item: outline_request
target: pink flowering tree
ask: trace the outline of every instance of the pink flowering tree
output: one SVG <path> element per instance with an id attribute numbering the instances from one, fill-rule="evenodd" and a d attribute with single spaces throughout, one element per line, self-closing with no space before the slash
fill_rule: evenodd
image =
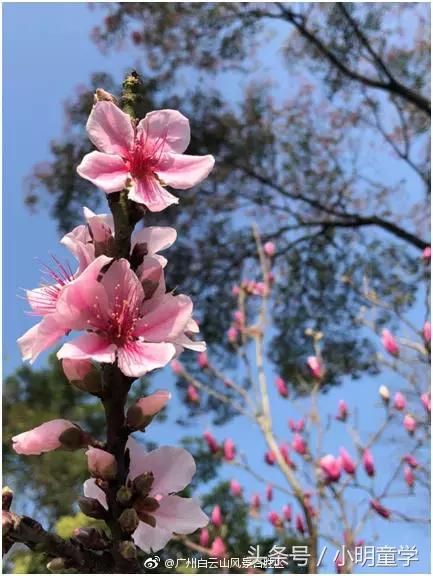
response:
<path id="1" fill-rule="evenodd" d="M 33 314 L 41 319 L 18 340 L 23 359 L 34 362 L 40 353 L 67 337 L 57 356 L 70 383 L 100 400 L 105 411 L 106 438 L 95 438 L 75 422 L 58 418 L 12 437 L 13 450 L 24 457 L 57 450 L 82 451 L 82 459 L 87 458 L 89 477 L 84 483 L 82 496 L 77 495 L 79 508 L 87 517 L 102 521 L 106 528 L 77 528 L 73 538 L 65 540 L 44 530 L 39 522 L 26 516 L 20 516 L 11 510 L 12 492 L 8 488 L 3 491 L 3 520 L 4 552 L 16 542 L 47 553 L 50 571 L 108 572 L 133 573 L 141 571 L 139 554 L 163 549 L 174 534 L 190 534 L 209 523 L 197 499 L 177 496 L 191 483 L 196 467 L 193 457 L 183 448 L 166 446 L 147 452 L 132 434 L 146 429 L 171 398 L 169 392 L 162 390 L 131 403 L 127 398 L 135 379 L 167 365 L 186 348 L 203 353 L 206 345 L 197 339 L 198 327 L 193 318 L 193 304 L 187 296 L 166 290 L 163 271 L 168 261 L 159 253 L 176 241 L 176 232 L 173 228 L 155 227 L 134 229 L 147 211 L 160 211 L 179 200 L 165 188 L 184 189 L 197 185 L 209 175 L 214 163 L 213 156 L 193 156 L 184 154 L 190 139 L 189 121 L 176 110 L 158 110 L 136 120 L 134 112 L 140 80 L 134 73 L 126 78 L 120 103 L 103 90 L 97 90 L 86 130 L 97 150 L 86 155 L 76 170 L 106 193 L 110 212 L 99 216 L 84 208 L 85 222 L 64 236 L 62 242 L 78 261 L 76 272 L 58 262 L 48 272 L 52 280 L 26 293 Z"/>
<path id="2" fill-rule="evenodd" d="M 262 242 L 258 228 L 253 226 L 258 256 L 245 269 L 239 283 L 233 287 L 233 321 L 226 335 L 243 365 L 242 378 L 234 378 L 230 372 L 219 369 L 217 356 L 213 357 L 211 351 L 200 353 L 195 370 L 174 359 L 172 366 L 181 388 L 186 389 L 185 399 L 196 410 L 212 398 L 227 405 L 244 420 L 248 438 L 224 438 L 209 428 L 203 431 L 203 440 L 213 458 L 232 468 L 231 491 L 249 500 L 251 518 L 272 524 L 277 536 L 294 531 L 306 542 L 308 550 L 301 565 L 311 573 L 320 572 L 325 561 L 322 553 L 330 545 L 335 552 L 333 559 L 336 573 L 349 573 L 356 568 L 356 561 L 364 546 L 376 542 L 370 527 L 379 523 L 382 543 L 387 534 L 386 523 L 408 523 L 429 524 L 429 513 L 419 504 L 429 498 L 430 484 L 429 451 L 431 402 L 428 373 L 430 358 L 430 331 L 428 298 L 425 322 L 417 326 L 401 315 L 398 306 L 391 309 L 377 297 L 366 279 L 361 290 L 349 277 L 341 278 L 363 301 L 358 320 L 379 344 L 378 362 L 395 383 L 388 385 L 382 384 L 362 405 L 348 404 L 342 397 L 335 405 L 333 412 L 324 411 L 322 391 L 326 384 L 327 368 L 321 345 L 324 335 L 313 329 L 306 330 L 311 342 L 311 352 L 304 369 L 297 374 L 296 390 L 301 391 L 301 396 L 293 394 L 293 385 L 269 370 L 267 348 L 272 329 L 267 316 L 273 301 L 273 285 L 278 279 L 278 270 L 274 266 L 275 244 Z M 240 472 L 248 474 L 261 488 L 248 494 L 236 478 Z M 218 506 L 211 515 L 212 528 L 218 532 L 225 524 Z M 395 335 L 383 325 L 382 308 L 389 323 L 399 327 Z M 257 463 L 256 452 L 262 453 L 262 465 Z M 424 254 L 422 266 L 429 266 L 429 260 Z M 383 461 L 383 451 L 391 455 Z"/>

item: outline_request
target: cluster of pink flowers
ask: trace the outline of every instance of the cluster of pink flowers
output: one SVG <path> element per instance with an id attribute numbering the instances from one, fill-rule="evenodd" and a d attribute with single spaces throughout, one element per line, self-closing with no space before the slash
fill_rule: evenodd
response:
<path id="1" fill-rule="evenodd" d="M 60 266 L 51 272 L 55 282 L 27 292 L 28 300 L 33 312 L 42 317 L 41 321 L 27 331 L 18 341 L 24 358 L 33 362 L 41 352 L 54 344 L 71 331 L 85 331 L 83 335 L 64 345 L 58 352 L 59 359 L 88 360 L 106 363 L 116 363 L 125 375 L 138 378 L 150 371 L 164 366 L 185 348 L 204 352 L 205 344 L 191 339 L 199 330 L 192 317 L 192 303 L 189 297 L 166 292 L 163 268 L 167 261 L 156 253 L 172 245 L 177 235 L 172 228 L 146 228 L 137 233 L 132 240 L 132 250 L 139 245 L 146 245 L 147 252 L 134 270 L 127 259 L 115 259 L 103 254 L 96 256 L 101 247 L 109 247 L 113 237 L 112 219 L 104 214 L 98 216 L 85 209 L 87 225 L 79 226 L 61 240 L 78 259 L 79 265 L 76 273 L 68 275 L 66 268 Z"/>
<path id="2" fill-rule="evenodd" d="M 47 269 L 49 281 L 26 293 L 33 314 L 41 319 L 18 340 L 23 359 L 33 362 L 39 354 L 73 332 L 82 332 L 76 338 L 63 344 L 57 354 L 68 380 L 82 389 L 102 397 L 103 387 L 114 386 L 115 382 L 103 381 L 103 365 L 115 365 L 126 377 L 134 379 L 172 362 L 173 369 L 182 372 L 182 366 L 176 359 L 185 347 L 200 353 L 199 362 L 205 367 L 205 343 L 195 339 L 199 329 L 192 316 L 193 306 L 189 296 L 166 291 L 164 272 L 167 261 L 160 253 L 171 246 L 176 239 L 176 230 L 166 227 L 148 227 L 132 233 L 130 257 L 116 258 L 117 229 L 112 214 L 96 214 L 84 207 L 84 223 L 64 236 L 61 242 L 77 260 L 77 269 L 73 271 L 55 259 L 52 267 Z M 205 179 L 215 164 L 212 156 L 192 156 L 184 154 L 190 140 L 189 122 L 179 111 L 161 110 L 149 113 L 137 124 L 117 106 L 114 98 L 97 99 L 87 122 L 88 136 L 98 150 L 86 155 L 76 170 L 108 195 L 121 191 L 131 201 L 142 205 L 150 211 L 158 212 L 179 201 L 166 188 L 188 189 Z M 123 531 L 130 534 L 136 545 L 148 553 L 162 549 L 174 533 L 188 534 L 207 525 L 208 519 L 195 499 L 176 496 L 190 483 L 195 471 L 195 463 L 191 455 L 182 448 L 164 446 L 148 453 L 130 435 L 125 448 L 129 470 L 122 488 L 124 511 L 117 519 Z M 87 463 L 91 478 L 84 483 L 84 497 L 79 501 L 82 511 L 92 517 L 104 518 L 109 508 L 109 486 L 118 476 L 118 458 L 75 423 L 58 418 L 12 438 L 15 453 L 30 455 L 61 449 L 86 449 Z M 130 433 L 144 429 L 169 400 L 170 392 L 160 391 L 135 402 L 124 414 L 125 426 Z M 234 447 L 227 442 L 223 450 L 227 459 L 234 458 Z M 198 391 L 192 386 L 188 391 L 190 402 L 198 401 Z"/>

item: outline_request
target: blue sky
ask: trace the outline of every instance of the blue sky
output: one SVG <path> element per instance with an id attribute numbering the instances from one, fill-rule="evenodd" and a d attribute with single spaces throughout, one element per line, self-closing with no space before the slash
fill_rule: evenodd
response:
<path id="1" fill-rule="evenodd" d="M 4 261 L 3 311 L 4 371 L 7 375 L 19 366 L 21 361 L 15 341 L 32 323 L 32 319 L 25 315 L 26 304 L 19 296 L 21 289 L 37 286 L 39 282 L 41 262 L 47 261 L 51 252 L 64 257 L 65 253 L 58 247 L 58 236 L 55 223 L 49 216 L 47 207 L 43 205 L 35 216 L 24 205 L 24 181 L 35 163 L 49 158 L 49 140 L 61 133 L 63 124 L 62 102 L 72 94 L 78 84 L 86 83 L 91 72 L 104 69 L 117 78 L 137 58 L 126 51 L 102 55 L 89 39 L 90 30 L 101 18 L 101 10 L 89 11 L 87 4 L 4 4 L 3 9 L 3 74 L 3 143 L 3 231 Z M 378 384 L 385 383 L 395 389 L 398 384 L 389 374 L 378 379 L 365 378 L 352 382 L 348 381 L 342 389 L 332 391 L 320 400 L 320 409 L 334 414 L 339 398 L 344 397 L 353 411 L 356 406 L 360 413 L 361 429 L 379 418 L 380 407 L 376 402 Z M 378 518 L 374 518 L 366 535 L 381 534 L 377 544 L 385 545 L 416 544 L 420 551 L 420 563 L 415 571 L 426 572 L 429 566 L 428 554 L 429 536 L 427 529 L 409 525 L 387 523 Z M 219 439 L 229 436 L 236 438 L 248 436 L 248 443 L 240 447 L 248 456 L 251 464 L 261 467 L 264 449 L 261 437 L 256 431 L 245 427 L 250 425 L 238 419 L 221 429 L 213 430 Z M 173 425 L 176 410 L 171 409 L 167 423 L 151 431 L 159 442 L 175 443 L 186 431 Z M 291 404 L 276 401 L 275 419 L 280 433 L 288 435 L 285 430 L 288 417 L 296 417 L 300 410 Z M 248 476 L 226 466 L 223 473 L 227 478 L 236 477 L 251 492 L 259 489 L 259 485 Z M 155 387 L 174 387 L 173 380 L 168 369 L 155 378 Z M 341 432 L 338 428 L 328 436 L 327 449 L 335 452 L 340 444 Z M 388 447 L 374 452 L 378 462 L 385 462 L 399 451 Z M 205 416 L 186 432 L 198 434 L 210 423 Z M 422 509 L 420 503 L 408 498 L 406 505 Z M 43 358 L 36 363 L 36 369 L 44 363 Z M 274 481 L 279 480 L 276 472 L 272 471 Z M 275 505 L 275 510 L 283 504 L 282 500 Z M 231 96 L 239 91 L 232 87 Z M 268 375 L 272 381 L 274 376 L 270 370 Z M 267 65 L 272 66 L 270 57 Z"/>

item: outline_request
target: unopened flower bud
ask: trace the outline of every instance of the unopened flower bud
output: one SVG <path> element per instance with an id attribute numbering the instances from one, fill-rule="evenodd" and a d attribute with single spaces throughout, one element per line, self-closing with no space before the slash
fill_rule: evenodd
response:
<path id="1" fill-rule="evenodd" d="M 154 481 L 154 476 L 152 472 L 146 472 L 136 477 L 133 481 L 133 489 L 135 493 L 146 496 L 149 493 Z"/>
<path id="2" fill-rule="evenodd" d="M 384 402 L 384 403 L 388 404 L 390 399 L 390 392 L 388 388 L 384 385 L 381 385 L 379 388 L 379 394 Z"/>
<path id="3" fill-rule="evenodd" d="M 8 511 L 10 508 L 13 498 L 13 492 L 8 486 L 4 486 L 2 490 L 2 510 Z"/>
<path id="4" fill-rule="evenodd" d="M 65 430 L 60 434 L 58 439 L 63 449 L 74 451 L 84 447 L 87 443 L 88 439 L 88 435 L 82 430 L 77 426 L 72 426 Z"/>
<path id="5" fill-rule="evenodd" d="M 132 560 L 136 558 L 137 556 L 137 551 L 134 542 L 130 541 L 122 541 L 119 545 L 119 552 L 122 557 L 127 560 Z"/>
<path id="6" fill-rule="evenodd" d="M 94 98 L 94 102 L 103 101 L 108 101 L 112 102 L 117 105 L 117 100 L 114 95 L 113 95 L 107 91 L 101 88 L 97 88 L 95 92 Z"/>
<path id="7" fill-rule="evenodd" d="M 93 477 L 100 478 L 104 480 L 109 480 L 115 478 L 117 473 L 117 464 L 114 456 L 110 453 L 97 448 L 90 447 L 86 453 L 88 464 L 88 468 L 90 473 Z"/>
<path id="8" fill-rule="evenodd" d="M 135 509 L 140 512 L 140 511 L 144 511 L 149 513 L 153 512 L 159 508 L 159 503 L 157 499 L 149 496 L 139 496 L 134 503 Z"/>
<path id="9" fill-rule="evenodd" d="M 53 573 L 60 573 L 64 572 L 65 568 L 67 567 L 65 559 L 61 557 L 57 557 L 57 558 L 52 559 L 46 566 L 49 571 Z"/>
<path id="10" fill-rule="evenodd" d="M 107 548 L 110 544 L 110 542 L 102 531 L 94 527 L 83 527 L 74 529 L 73 534 L 74 539 L 75 539 L 86 548 L 94 550 L 103 550 Z"/>
<path id="11" fill-rule="evenodd" d="M 116 497 L 117 502 L 122 505 L 127 505 L 130 501 L 132 497 L 132 491 L 126 486 L 121 486 L 117 492 Z"/>
<path id="12" fill-rule="evenodd" d="M 264 251 L 267 256 L 272 257 L 275 255 L 276 251 L 276 247 L 274 243 L 270 241 L 269 241 L 265 243 L 263 247 Z"/>
<path id="13" fill-rule="evenodd" d="M 97 519 L 102 519 L 106 517 L 106 512 L 104 508 L 99 501 L 93 498 L 87 497 L 79 497 L 78 502 L 80 509 L 86 516 Z"/>
<path id="14" fill-rule="evenodd" d="M 152 420 L 155 415 L 162 410 L 169 400 L 170 400 L 171 396 L 170 392 L 163 390 L 159 390 L 154 393 L 146 397 L 140 399 L 127 410 L 127 423 L 129 427 L 137 430 L 145 428 Z"/>
<path id="15" fill-rule="evenodd" d="M 139 523 L 139 518 L 135 509 L 133 508 L 128 508 L 123 511 L 119 518 L 119 524 L 123 532 L 128 534 L 132 534 L 136 529 Z"/>
<path id="16" fill-rule="evenodd" d="M 69 382 L 81 390 L 88 392 L 95 395 L 99 395 L 102 391 L 102 381 L 101 374 L 97 367 L 92 364 L 89 360 L 79 360 L 66 358 L 62 360 L 62 367 L 65 375 Z"/>

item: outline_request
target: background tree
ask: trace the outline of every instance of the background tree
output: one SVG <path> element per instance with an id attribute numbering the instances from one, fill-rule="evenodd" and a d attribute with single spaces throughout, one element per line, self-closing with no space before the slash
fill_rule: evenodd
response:
<path id="1" fill-rule="evenodd" d="M 311 323 L 326 334 L 324 344 L 329 356 L 328 384 L 334 384 L 345 373 L 355 377 L 367 370 L 376 372 L 371 346 L 354 323 L 355 299 L 340 280 L 344 274 L 375 272 L 375 288 L 391 301 L 399 291 L 406 293 L 405 307 L 413 303 L 422 270 L 413 263 L 427 243 L 429 176 L 428 153 L 428 21 L 424 5 L 346 4 L 342 3 L 297 5 L 288 3 L 253 4 L 123 3 L 107 5 L 102 25 L 93 31 L 95 40 L 104 51 L 132 45 L 144 60 L 143 111 L 160 107 L 180 107 L 191 120 L 193 128 L 192 153 L 212 152 L 218 162 L 212 179 L 199 189 L 182 195 L 182 212 L 168 210 L 164 218 L 178 227 L 182 239 L 172 253 L 180 265 L 170 279 L 173 285 L 182 285 L 200 301 L 201 325 L 207 340 L 229 355 L 218 343 L 219 329 L 228 327 L 231 284 L 239 280 L 239 270 L 254 251 L 247 225 L 252 216 L 259 218 L 265 239 L 278 240 L 277 264 L 280 273 L 275 308 L 276 331 L 272 350 L 281 373 L 292 381 L 305 359 L 305 330 Z M 90 89 L 65 106 L 71 126 L 65 138 L 52 142 L 53 161 L 36 168 L 27 200 L 34 207 L 43 189 L 51 195 L 53 214 L 63 231 L 76 221 L 78 205 L 98 202 L 92 186 L 79 179 L 74 168 L 88 148 L 81 131 L 92 101 L 92 90 L 99 84 L 112 91 L 115 83 L 104 73 L 93 76 Z M 268 36 L 273 34 L 280 63 L 271 71 L 256 66 Z M 405 289 L 382 271 L 394 269 L 396 262 L 405 267 Z M 225 88 L 238 81 L 246 88 L 237 96 L 228 96 Z M 186 73 L 198 78 L 192 90 L 183 78 Z M 396 197 L 405 198 L 404 206 L 395 202 Z M 403 22 L 411 21 L 401 35 Z"/>

